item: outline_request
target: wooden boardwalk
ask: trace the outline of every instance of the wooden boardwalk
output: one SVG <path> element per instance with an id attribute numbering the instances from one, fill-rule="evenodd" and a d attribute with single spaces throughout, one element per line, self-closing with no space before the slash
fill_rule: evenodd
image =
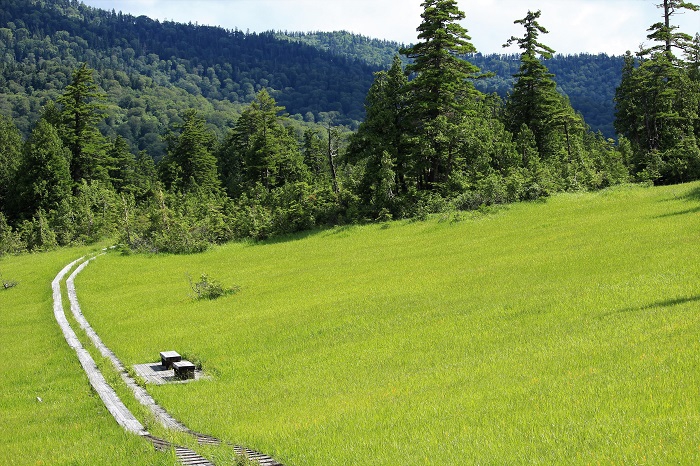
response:
<path id="1" fill-rule="evenodd" d="M 74 281 L 76 277 L 97 255 L 86 260 L 83 256 L 67 266 L 55 277 L 52 283 L 54 315 L 70 347 L 76 351 L 79 360 L 88 377 L 89 381 L 119 425 L 129 432 L 139 435 L 150 441 L 157 450 L 165 450 L 173 448 L 180 463 L 184 465 L 193 465 L 214 466 L 210 461 L 189 449 L 174 445 L 162 439 L 152 436 L 126 407 L 106 381 L 87 350 L 82 345 L 67 319 L 64 312 L 61 291 L 61 283 L 65 277 L 76 264 L 80 264 L 66 281 L 66 285 L 72 313 L 76 321 L 85 332 L 102 356 L 110 360 L 138 401 L 149 409 L 160 423 L 168 429 L 184 432 L 194 436 L 200 445 L 218 445 L 222 443 L 219 439 L 192 431 L 174 418 L 155 402 L 148 392 L 129 375 L 121 362 L 116 356 L 102 341 L 86 320 L 79 306 Z M 267 455 L 239 446 L 233 446 L 234 452 L 257 462 L 262 466 L 284 466 Z"/>

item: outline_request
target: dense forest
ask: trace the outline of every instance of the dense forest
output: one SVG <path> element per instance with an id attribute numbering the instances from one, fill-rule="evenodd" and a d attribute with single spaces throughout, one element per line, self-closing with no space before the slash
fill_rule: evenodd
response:
<path id="1" fill-rule="evenodd" d="M 594 132 L 601 131 L 605 137 L 616 138 L 616 133 L 614 126 L 615 110 L 614 103 L 615 90 L 620 83 L 624 61 L 623 57 L 600 54 L 595 55 L 589 54 L 563 55 L 555 54 L 550 58 L 546 58 L 542 61 L 556 78 L 559 92 L 567 96 L 573 108 L 582 114 L 586 122 Z M 359 36 L 343 32 L 289 33 L 276 33 L 277 37 L 298 41 L 348 58 L 362 61 L 383 69 L 389 68 L 395 55 L 402 46 L 396 43 Z M 461 57 L 483 70 L 493 74 L 475 82 L 475 87 L 485 94 L 497 93 L 501 98 L 505 98 L 514 85 L 514 75 L 520 67 L 520 56 L 516 54 L 482 54 L 477 52 L 468 54 Z"/>
<path id="2" fill-rule="evenodd" d="M 652 46 L 635 56 L 559 56 L 540 40 L 548 31 L 539 22 L 539 10 L 514 21 L 525 29 L 522 36 L 503 39 L 521 49 L 519 56 L 480 56 L 460 22 L 465 16 L 453 0 L 425 0 L 418 43 L 406 46 L 342 33 L 246 33 L 205 26 L 164 22 L 86 7 L 75 0 L 0 0 L 0 255 L 118 237 L 124 251 L 190 253 L 233 239 L 259 239 L 326 226 L 404 218 L 420 219 L 432 213 L 488 208 L 497 204 L 542 198 L 557 192 L 598 189 L 629 181 L 672 183 L 700 178 L 700 39 L 678 31 L 671 21 L 677 12 L 699 10 L 694 4 L 669 0 L 660 5 L 662 21 L 649 29 Z M 618 141 L 608 138 L 614 131 L 621 136 Z"/>
<path id="3" fill-rule="evenodd" d="M 108 116 L 101 124 L 101 131 L 108 135 L 118 134 L 127 139 L 135 150 L 146 150 L 158 160 L 164 153 L 159 137 L 182 110 L 196 106 L 221 137 L 231 125 L 232 119 L 263 87 L 298 120 L 310 122 L 332 117 L 336 123 L 355 129 L 364 118 L 364 100 L 375 72 L 389 67 L 401 44 L 376 40 L 343 32 L 325 33 L 247 33 L 214 27 L 154 21 L 148 18 L 90 8 L 76 1 L 0 0 L 0 112 L 13 117 L 25 137 L 38 118 L 42 106 L 69 83 L 72 70 L 83 61 L 97 71 L 94 79 L 109 94 L 111 104 Z M 569 97 L 574 108 L 581 113 L 594 131 L 601 130 L 606 137 L 615 137 L 612 97 L 621 76 L 623 57 L 582 55 L 568 56 L 555 55 L 547 64 L 557 78 L 560 91 Z M 476 53 L 463 57 L 495 76 L 475 83 L 483 93 L 497 92 L 503 99 L 512 87 L 514 74 L 519 66 L 518 55 L 483 55 Z M 162 102 L 172 102 L 167 109 Z"/>

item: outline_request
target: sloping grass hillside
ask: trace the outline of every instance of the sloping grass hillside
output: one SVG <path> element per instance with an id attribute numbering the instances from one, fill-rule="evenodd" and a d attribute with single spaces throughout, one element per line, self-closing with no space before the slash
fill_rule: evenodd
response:
<path id="1" fill-rule="evenodd" d="M 92 389 L 74 351 L 68 346 L 54 317 L 51 284 L 57 273 L 76 258 L 91 252 L 94 248 L 72 248 L 49 253 L 3 258 L 0 262 L 0 272 L 4 281 L 17 283 L 16 287 L 0 290 L 0 465 L 143 465 L 172 464 L 174 456 L 156 452 L 152 446 L 136 436 L 126 434 L 117 424 Z"/>
<path id="2" fill-rule="evenodd" d="M 560 195 L 543 203 L 520 204 L 489 215 L 433 218 L 429 221 L 340 228 L 263 244 L 231 244 L 197 256 L 122 256 L 114 253 L 96 260 L 78 277 L 77 286 L 84 312 L 107 345 L 128 365 L 156 360 L 159 351 L 173 349 L 202 361 L 212 380 L 183 385 L 148 387 L 155 398 L 191 428 L 264 451 L 289 465 L 606 464 L 699 464 L 700 456 L 700 184 L 656 188 L 624 187 L 595 194 Z M 196 278 L 204 272 L 228 285 L 240 285 L 241 292 L 211 302 L 192 299 L 186 275 Z"/>

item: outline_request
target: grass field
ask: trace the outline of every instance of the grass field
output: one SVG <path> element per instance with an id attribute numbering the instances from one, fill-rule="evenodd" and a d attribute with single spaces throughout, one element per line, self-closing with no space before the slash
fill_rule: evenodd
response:
<path id="1" fill-rule="evenodd" d="M 157 360 L 158 352 L 171 348 L 201 361 L 213 380 L 184 385 L 148 387 L 158 402 L 193 429 L 263 451 L 288 465 L 604 464 L 700 464 L 700 183 L 660 188 L 624 187 L 599 193 L 562 195 L 544 202 L 515 205 L 491 214 L 436 217 L 426 222 L 346 227 L 259 244 L 232 244 L 195 256 L 123 256 L 113 253 L 93 261 L 75 281 L 84 313 L 103 340 L 128 365 Z M 50 309 L 38 324 L 46 334 L 38 344 L 71 371 L 60 370 L 75 402 L 98 414 L 82 421 L 110 428 L 110 443 L 118 434 L 87 389 L 57 327 L 51 327 L 49 282 L 31 305 Z M 186 276 L 197 277 L 204 272 L 228 285 L 240 285 L 240 293 L 214 301 L 193 301 Z M 41 268 L 51 277 L 79 253 L 65 252 L 42 256 Z M 28 392 L 48 382 L 37 374 L 0 384 Z M 23 258 L 0 261 L 0 270 L 9 275 L 15 260 L 30 274 L 35 267 Z M 25 415 L 35 409 L 33 391 L 23 404 L 12 401 Z M 88 432 L 80 444 L 98 450 L 99 440 Z M 2 390 L 0 400 L 14 400 Z"/>
<path id="2" fill-rule="evenodd" d="M 124 433 L 108 412 L 97 395 L 93 392 L 73 350 L 69 348 L 53 315 L 51 281 L 63 267 L 82 255 L 91 252 L 93 248 L 75 248 L 48 253 L 6 258 L 0 261 L 0 272 L 5 280 L 18 282 L 17 286 L 8 290 L 0 289 L 0 453 L 0 465 L 103 465 L 114 464 L 144 465 L 172 464 L 173 456 L 155 452 L 152 447 L 136 436 Z"/>

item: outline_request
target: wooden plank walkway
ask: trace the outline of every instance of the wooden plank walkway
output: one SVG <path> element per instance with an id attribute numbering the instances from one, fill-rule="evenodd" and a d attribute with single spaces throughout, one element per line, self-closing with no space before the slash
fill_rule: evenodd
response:
<path id="1" fill-rule="evenodd" d="M 54 315 L 70 347 L 76 351 L 79 360 L 91 384 L 102 400 L 108 410 L 119 424 L 128 431 L 140 435 L 146 435 L 147 431 L 122 402 L 100 372 L 88 351 L 84 349 L 75 333 L 71 327 L 64 313 L 61 292 L 61 281 L 74 265 L 85 258 L 81 258 L 66 266 L 56 277 L 52 283 L 54 310 Z"/>
<path id="2" fill-rule="evenodd" d="M 160 423 L 168 429 L 184 432 L 194 436 L 200 445 L 221 445 L 221 441 L 214 437 L 192 431 L 174 418 L 164 409 L 160 407 L 145 389 L 136 383 L 116 356 L 101 340 L 82 314 L 78 300 L 74 281 L 76 276 L 98 255 L 87 259 L 83 257 L 66 266 L 53 280 L 52 285 L 55 317 L 60 326 L 69 345 L 75 350 L 91 384 L 117 422 L 128 431 L 142 436 L 147 439 L 159 450 L 174 448 L 179 461 L 184 465 L 195 465 L 214 466 L 210 461 L 191 450 L 175 445 L 151 435 L 126 407 L 106 381 L 88 352 L 84 349 L 65 316 L 61 294 L 61 283 L 64 277 L 76 264 L 81 263 L 69 277 L 66 282 L 71 311 L 76 321 L 85 332 L 103 357 L 109 359 L 137 400 L 149 409 Z M 228 444 L 232 446 L 236 454 L 242 455 L 264 466 L 283 466 L 283 464 L 264 454 L 239 446 Z"/>

